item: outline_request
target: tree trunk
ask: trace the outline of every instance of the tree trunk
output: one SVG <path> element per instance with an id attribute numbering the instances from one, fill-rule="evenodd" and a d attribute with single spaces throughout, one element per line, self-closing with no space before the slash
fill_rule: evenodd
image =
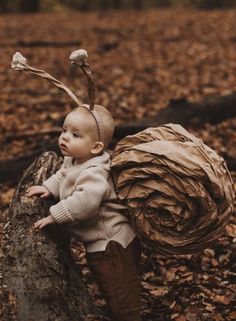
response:
<path id="1" fill-rule="evenodd" d="M 3 13 L 7 12 L 7 1 L 5 0 L 1 0 L 0 5 L 0 12 Z"/>
<path id="2" fill-rule="evenodd" d="M 143 1 L 141 0 L 133 0 L 133 5 L 134 9 L 139 10 L 141 10 L 143 7 Z"/>
<path id="3" fill-rule="evenodd" d="M 111 3 L 110 0 L 101 0 L 100 6 L 102 10 L 106 10 L 110 8 Z"/>
<path id="4" fill-rule="evenodd" d="M 3 274 L 4 278 L 5 290 L 4 296 L 8 298 L 9 304 L 3 307 L 4 321 L 29 321 L 33 320 L 42 321 L 72 321 L 106 320 L 101 315 L 100 311 L 94 306 L 85 286 L 82 275 L 75 266 L 69 252 L 69 236 L 60 228 L 55 226 L 51 226 L 40 231 L 35 231 L 32 226 L 35 221 L 47 215 L 49 206 L 53 203 L 53 200 L 43 200 L 38 197 L 28 198 L 25 194 L 27 189 L 32 185 L 39 184 L 59 168 L 61 161 L 55 153 L 47 152 L 37 159 L 25 172 L 18 186 L 9 210 L 9 220 L 5 226 L 3 241 L 4 260 L 3 265 L 4 269 Z"/>
<path id="5" fill-rule="evenodd" d="M 225 0 L 203 0 L 205 1 L 200 1 L 200 3 L 198 3 L 198 7 L 203 9 L 207 9 L 222 8 L 225 6 Z"/>
<path id="6" fill-rule="evenodd" d="M 20 7 L 20 11 L 23 12 L 39 12 L 40 10 L 40 0 L 20 0 L 19 7 Z"/>
<path id="7" fill-rule="evenodd" d="M 122 0 L 113 0 L 112 3 L 113 8 L 116 9 L 121 9 L 122 7 Z"/>

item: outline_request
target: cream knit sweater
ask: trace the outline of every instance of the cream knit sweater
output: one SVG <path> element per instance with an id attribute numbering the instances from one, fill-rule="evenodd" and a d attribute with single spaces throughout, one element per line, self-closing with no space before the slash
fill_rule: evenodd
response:
<path id="1" fill-rule="evenodd" d="M 72 235 L 83 242 L 88 252 L 104 251 L 108 242 L 112 240 L 119 242 L 125 248 L 134 239 L 135 234 L 127 218 L 122 214 L 123 206 L 119 204 L 110 175 L 110 155 L 106 151 L 102 155 L 90 159 L 82 164 L 73 165 L 73 157 L 65 157 L 61 169 L 59 170 L 47 180 L 43 184 L 52 194 L 56 198 L 60 200 L 57 204 L 50 207 L 50 212 L 57 224 L 68 223 L 68 228 Z"/>

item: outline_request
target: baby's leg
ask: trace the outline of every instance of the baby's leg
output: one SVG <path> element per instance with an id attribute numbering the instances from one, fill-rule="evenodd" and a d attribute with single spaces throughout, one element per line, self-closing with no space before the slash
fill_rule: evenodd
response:
<path id="1" fill-rule="evenodd" d="M 141 321 L 141 293 L 140 282 L 138 274 L 138 265 L 140 261 L 141 251 L 140 245 L 138 239 L 134 239 L 125 249 L 118 243 L 114 241 L 109 242 L 105 251 L 103 252 L 87 253 L 87 258 L 89 266 L 94 275 L 101 290 L 110 307 L 113 319 L 113 321 Z"/>

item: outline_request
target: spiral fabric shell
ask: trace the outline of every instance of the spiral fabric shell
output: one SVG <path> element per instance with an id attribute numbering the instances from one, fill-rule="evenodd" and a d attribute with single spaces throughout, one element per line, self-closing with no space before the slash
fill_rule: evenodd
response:
<path id="1" fill-rule="evenodd" d="M 231 177 L 223 158 L 197 138 L 185 130 L 182 126 L 174 124 L 168 124 L 155 128 L 149 128 L 139 133 L 125 138 L 117 144 L 112 157 L 112 172 L 118 197 L 129 207 L 129 215 L 137 234 L 145 241 L 149 242 L 155 251 L 163 255 L 192 254 L 197 253 L 210 245 L 223 234 L 225 225 L 233 211 L 233 201 L 234 197 L 233 184 Z"/>

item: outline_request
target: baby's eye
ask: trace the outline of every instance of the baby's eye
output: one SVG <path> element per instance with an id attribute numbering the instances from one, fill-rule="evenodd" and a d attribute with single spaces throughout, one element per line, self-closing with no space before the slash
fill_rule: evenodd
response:
<path id="1" fill-rule="evenodd" d="M 77 133 L 73 133 L 73 136 L 75 137 L 79 137 L 81 136 Z"/>

